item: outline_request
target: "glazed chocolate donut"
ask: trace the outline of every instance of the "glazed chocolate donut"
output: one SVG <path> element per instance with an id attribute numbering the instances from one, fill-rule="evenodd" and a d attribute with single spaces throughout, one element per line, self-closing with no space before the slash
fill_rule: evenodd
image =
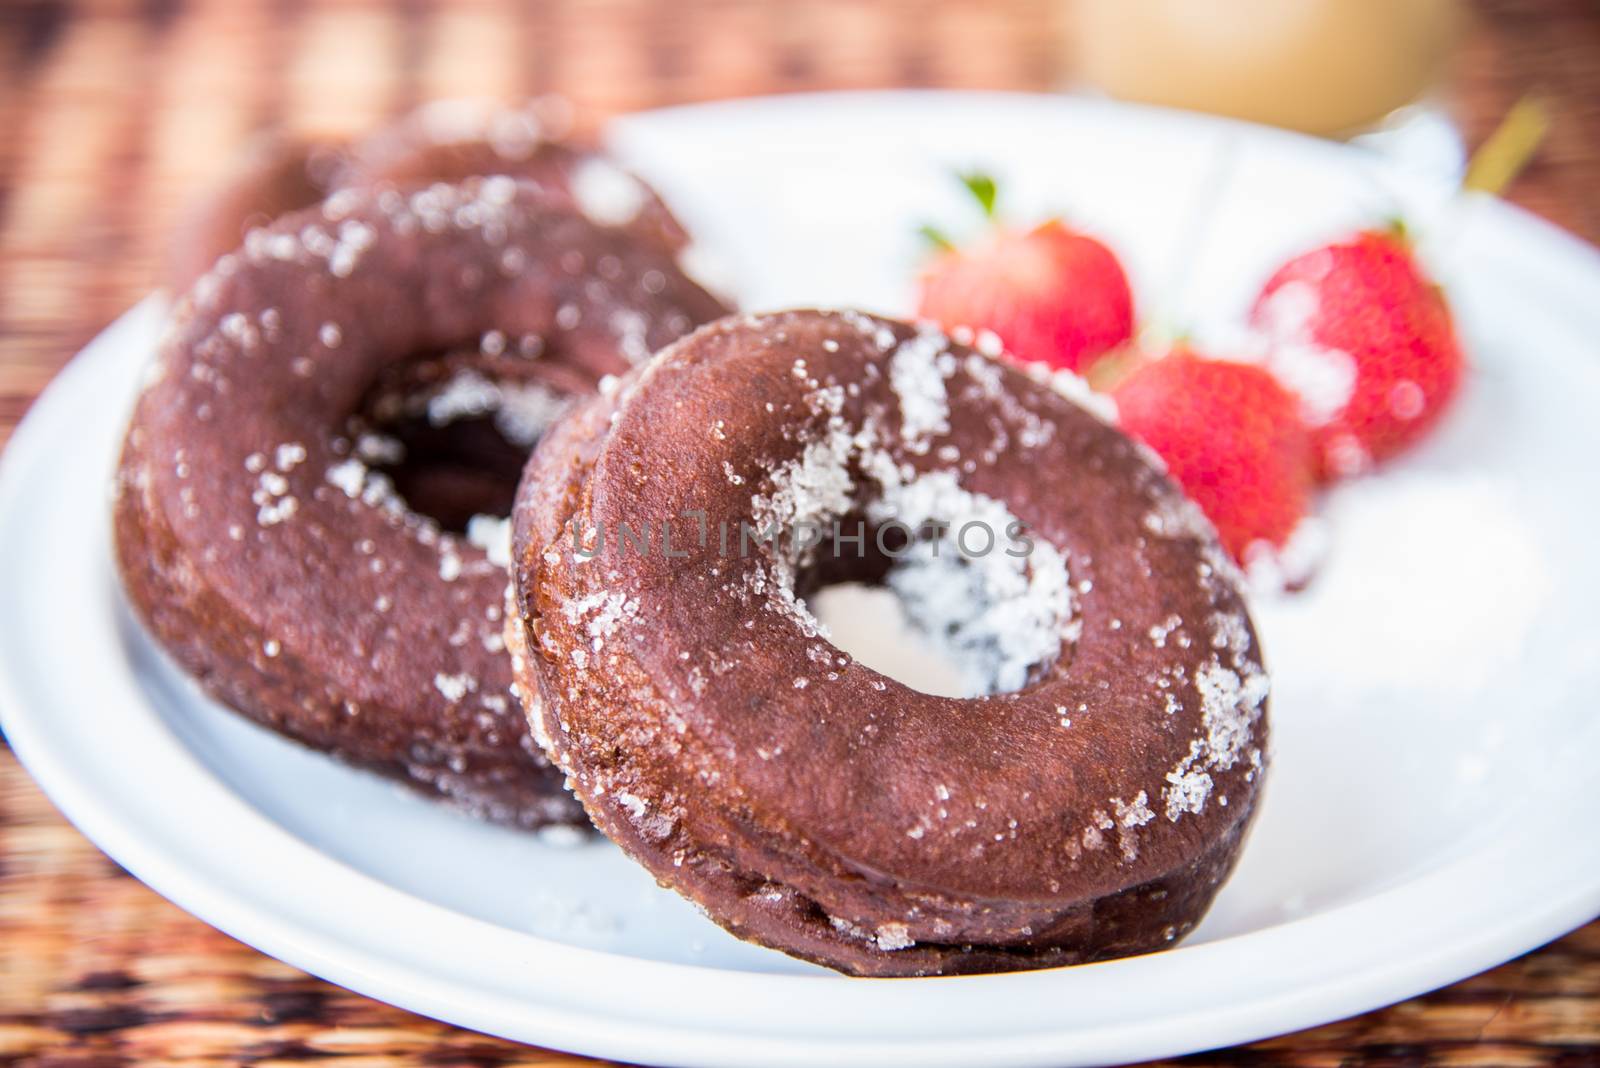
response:
<path id="1" fill-rule="evenodd" d="M 223 255 L 236 249 L 250 229 L 262 227 L 283 214 L 315 205 L 333 190 L 380 184 L 408 187 L 500 174 L 536 182 L 552 198 L 576 207 L 598 225 L 620 226 L 679 255 L 689 250 L 690 237 L 654 190 L 592 147 L 566 140 L 571 134 L 570 106 L 560 97 L 546 95 L 516 109 L 474 100 L 442 100 L 422 106 L 405 118 L 349 145 L 269 133 L 254 142 L 215 190 L 201 201 L 180 227 L 170 254 L 166 283 L 173 293 L 183 293 Z"/>
<path id="2" fill-rule="evenodd" d="M 1209 525 L 1142 448 L 1055 389 L 927 329 L 850 312 L 803 311 L 723 319 L 669 346 L 617 388 L 570 414 L 529 461 L 513 516 L 514 611 L 507 630 L 519 679 L 538 737 L 600 828 L 653 873 L 738 936 L 851 973 L 892 977 L 1049 967 L 1162 949 L 1194 927 L 1234 864 L 1257 801 L 1266 741 L 1266 678 L 1236 579 Z M 935 646 L 964 669 L 971 698 L 932 697 L 874 671 L 832 645 L 804 599 L 822 584 L 853 579 L 886 583 Z"/>
<path id="3" fill-rule="evenodd" d="M 340 146 L 335 143 L 300 139 L 281 134 L 268 134 L 252 142 L 216 188 L 198 202 L 179 225 L 169 252 L 165 282 L 170 292 L 180 295 L 211 268 L 221 256 L 238 248 L 250 230 L 264 226 L 281 215 L 318 204 L 330 191 L 339 163 Z"/>
<path id="4" fill-rule="evenodd" d="M 423 105 L 406 118 L 352 146 L 334 179 L 339 186 L 362 186 L 377 183 L 412 185 L 434 181 L 456 181 L 478 175 L 505 174 L 534 182 L 552 196 L 570 203 L 599 225 L 621 226 L 676 253 L 688 248 L 689 236 L 660 198 L 648 185 L 590 146 L 571 140 L 571 108 L 563 98 L 547 95 L 516 109 L 478 100 L 442 100 Z"/>
<path id="5" fill-rule="evenodd" d="M 152 381 L 137 403 L 119 472 L 115 532 L 121 571 L 132 602 L 158 639 L 214 696 L 248 716 L 312 747 L 438 793 L 488 819 L 523 826 L 582 821 L 581 811 L 527 736 L 501 639 L 506 588 L 505 523 L 480 518 L 463 537 L 408 506 L 383 468 L 401 460 L 390 420 L 410 416 L 441 427 L 463 419 L 494 419 L 523 448 L 565 393 L 591 384 L 722 311 L 717 302 L 678 272 L 667 254 L 619 230 L 597 226 L 530 185 L 497 177 L 403 194 L 392 189 L 334 193 L 319 209 L 284 217 L 220 260 L 179 305 Z"/>

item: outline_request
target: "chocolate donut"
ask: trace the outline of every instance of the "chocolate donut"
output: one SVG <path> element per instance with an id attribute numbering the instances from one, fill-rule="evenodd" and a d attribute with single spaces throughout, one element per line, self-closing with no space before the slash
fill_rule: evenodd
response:
<path id="1" fill-rule="evenodd" d="M 519 678 L 538 737 L 600 828 L 655 875 L 738 936 L 851 973 L 893 977 L 1050 967 L 1162 949 L 1194 927 L 1234 864 L 1257 801 L 1266 741 L 1266 677 L 1234 572 L 1209 526 L 1144 449 L 1054 388 L 928 329 L 851 312 L 799 311 L 722 319 L 670 345 L 615 389 L 575 410 L 540 446 L 523 477 L 513 518 L 514 611 L 506 634 Z M 804 599 L 821 585 L 848 580 L 886 583 L 939 650 L 964 669 L 970 698 L 932 697 L 868 668 L 833 645 Z"/>
<path id="2" fill-rule="evenodd" d="M 411 419 L 436 429 L 474 420 L 497 422 L 522 449 L 572 390 L 583 390 L 723 310 L 718 302 L 679 273 L 666 253 L 618 229 L 599 227 L 531 185 L 496 177 L 405 193 L 391 189 L 337 192 L 316 208 L 251 233 L 239 252 L 225 255 L 181 302 L 126 437 L 114 514 L 118 561 L 131 602 L 171 654 L 221 701 L 296 740 L 438 794 L 485 818 L 521 826 L 580 822 L 581 812 L 527 736 L 501 639 L 506 588 L 505 523 L 480 517 L 462 535 L 410 507 L 385 469 L 402 461 L 394 421 Z"/>
<path id="3" fill-rule="evenodd" d="M 442 100 L 423 105 L 406 118 L 353 145 L 333 179 L 338 186 L 359 186 L 377 183 L 411 185 L 433 181 L 456 181 L 476 175 L 504 174 L 535 182 L 553 197 L 569 203 L 599 225 L 621 226 L 676 253 L 689 247 L 689 235 L 651 187 L 592 147 L 572 140 L 570 107 L 563 98 L 547 95 L 515 108 L 474 100 Z"/>
<path id="4" fill-rule="evenodd" d="M 180 295 L 211 268 L 221 256 L 238 248 L 250 230 L 265 225 L 283 214 L 315 205 L 329 193 L 339 166 L 339 144 L 302 139 L 280 134 L 267 134 L 252 142 L 212 192 L 201 198 L 180 223 L 169 250 L 165 282 L 171 293 Z"/>
<path id="5" fill-rule="evenodd" d="M 222 256 L 238 247 L 250 229 L 262 227 L 283 214 L 315 205 L 333 190 L 380 184 L 409 187 L 501 174 L 538 183 L 551 198 L 577 208 L 598 225 L 620 226 L 679 255 L 690 248 L 689 235 L 653 189 L 593 147 L 571 140 L 571 107 L 560 97 L 546 95 L 514 108 L 477 100 L 442 100 L 423 105 L 401 120 L 350 144 L 304 139 L 280 133 L 264 135 L 251 144 L 213 192 L 201 200 L 178 229 L 169 258 L 166 282 L 172 293 L 183 293 Z"/>

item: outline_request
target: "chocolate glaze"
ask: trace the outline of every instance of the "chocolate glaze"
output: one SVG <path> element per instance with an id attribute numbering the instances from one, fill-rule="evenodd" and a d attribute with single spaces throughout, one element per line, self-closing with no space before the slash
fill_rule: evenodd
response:
<path id="1" fill-rule="evenodd" d="M 736 935 L 861 976 L 924 975 L 1056 966 L 1162 949 L 1191 930 L 1232 868 L 1257 801 L 1266 746 L 1266 679 L 1236 579 L 1209 526 L 1144 449 L 1049 385 L 926 329 L 855 313 L 802 311 L 722 319 L 677 342 L 554 429 L 528 464 L 513 517 L 515 612 L 506 629 L 515 667 L 539 738 L 601 831 Z M 979 654 L 998 650 L 990 694 L 959 700 L 919 693 L 862 665 L 830 644 L 795 594 L 834 569 L 782 539 L 742 557 L 698 541 L 696 512 L 731 521 L 938 513 L 951 520 L 983 510 L 1022 521 L 1039 546 L 1017 573 L 1029 582 L 998 614 L 965 621 Z M 622 523 L 670 529 L 679 558 L 610 549 L 583 561 L 573 542 Z"/>
<path id="2" fill-rule="evenodd" d="M 182 294 L 223 255 L 237 249 L 248 232 L 292 211 L 313 206 L 334 190 L 378 184 L 409 188 L 440 182 L 453 183 L 472 177 L 503 174 L 538 184 L 551 200 L 582 212 L 598 225 L 619 226 L 676 254 L 689 246 L 689 235 L 654 190 L 588 143 L 572 138 L 570 108 L 560 97 L 539 97 L 517 108 L 473 100 L 443 100 L 424 105 L 405 117 L 349 144 L 296 137 L 280 133 L 263 135 L 253 142 L 210 194 L 201 199 L 177 230 L 165 278 L 170 291 Z"/>
<path id="3" fill-rule="evenodd" d="M 239 252 L 226 255 L 181 301 L 125 440 L 114 513 L 118 558 L 129 597 L 158 639 L 213 695 L 252 718 L 317 749 L 439 794 L 486 818 L 522 826 L 581 822 L 582 814 L 535 746 L 508 691 L 513 681 L 501 641 L 507 574 L 492 538 L 461 538 L 411 509 L 377 470 L 394 444 L 367 424 L 373 399 L 414 370 L 411 361 L 470 369 L 496 388 L 585 388 L 722 311 L 718 302 L 681 275 L 666 252 L 621 230 L 598 226 L 532 185 L 498 177 L 404 193 L 391 189 L 349 190 L 250 235 Z"/>
<path id="4" fill-rule="evenodd" d="M 518 108 L 471 100 L 443 100 L 424 105 L 402 120 L 353 145 L 333 179 L 340 187 L 379 183 L 413 185 L 436 181 L 456 181 L 475 175 L 506 174 L 538 184 L 551 196 L 585 213 L 598 224 L 619 226 L 677 253 L 689 244 L 688 234 L 653 189 L 600 152 L 594 145 L 573 138 L 569 105 L 560 97 L 539 97 Z"/>

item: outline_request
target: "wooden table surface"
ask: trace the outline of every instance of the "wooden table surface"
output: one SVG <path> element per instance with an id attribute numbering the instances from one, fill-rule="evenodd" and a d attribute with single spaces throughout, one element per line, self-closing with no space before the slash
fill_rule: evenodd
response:
<path id="1" fill-rule="evenodd" d="M 250 131 L 276 124 L 317 132 L 357 131 L 430 97 L 563 91 L 591 122 L 617 112 L 717 97 L 818 88 L 928 86 L 1052 89 L 1068 78 L 1059 6 L 1046 0 L 771 0 L 617 0 L 516 3 L 511 0 L 410 0 L 394 5 L 283 0 L 125 0 L 101 3 L 0 0 L 0 444 L 63 361 L 152 286 L 174 210 L 215 174 Z M 589 1061 L 488 1039 L 365 999 L 273 961 L 194 920 L 126 875 L 63 821 L 4 749 L 0 748 L 0 1064 L 84 1068 L 140 1063 L 259 1064 L 575 1065 Z M 1197 1055 L 1186 1063 L 1294 1065 L 1600 1065 L 1600 922 L 1518 960 L 1436 993 L 1358 1018 L 1240 1049 Z M 1551 102 L 1555 123 L 1542 151 L 1508 196 L 1594 242 L 1600 237 L 1600 6 L 1594 0 L 1476 2 L 1452 96 L 1454 112 L 1475 144 L 1519 93 L 1536 88 Z"/>

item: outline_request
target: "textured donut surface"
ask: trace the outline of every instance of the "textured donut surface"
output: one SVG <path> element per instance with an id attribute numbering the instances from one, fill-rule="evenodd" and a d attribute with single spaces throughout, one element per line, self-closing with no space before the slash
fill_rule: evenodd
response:
<path id="1" fill-rule="evenodd" d="M 224 256 L 181 303 L 130 426 L 119 472 L 114 516 L 119 565 L 132 603 L 173 656 L 220 700 L 296 740 L 443 795 L 484 817 L 523 826 L 582 821 L 578 808 L 527 736 L 502 643 L 506 574 L 505 525 L 486 520 L 461 537 L 411 509 L 382 470 L 396 444 L 360 423 L 372 399 L 418 365 L 452 375 L 429 384 L 422 397 L 446 419 L 460 406 L 528 418 L 529 400 L 587 387 L 721 311 L 719 304 L 678 272 L 667 254 L 617 229 L 600 227 L 530 186 L 502 176 L 404 193 L 392 189 L 337 192 L 319 207 L 251 233 L 240 252 Z"/>
<path id="2" fill-rule="evenodd" d="M 598 225 L 622 227 L 677 254 L 688 250 L 691 238 L 658 194 L 647 184 L 591 145 L 572 139 L 570 106 L 560 97 L 540 97 L 516 107 L 475 100 L 444 100 L 427 103 L 398 121 L 347 144 L 273 133 L 254 140 L 213 190 L 188 213 L 174 238 L 166 276 L 170 291 L 182 294 L 223 255 L 239 248 L 249 230 L 266 226 L 281 215 L 316 205 L 332 191 L 374 185 L 415 188 L 439 182 L 454 183 L 474 177 L 506 175 L 537 184 L 549 199 L 576 209 Z"/>
<path id="3" fill-rule="evenodd" d="M 1142 448 L 1060 391 L 928 329 L 851 312 L 802 311 L 723 319 L 671 345 L 614 389 L 567 416 L 529 461 L 512 520 L 516 610 L 506 629 L 523 692 L 543 695 L 529 710 L 539 737 L 603 832 L 734 934 L 858 975 L 920 975 L 1046 967 L 1144 952 L 1169 945 L 1196 924 L 1232 867 L 1255 807 L 1263 770 L 1268 682 L 1235 576 L 1207 523 Z M 850 578 L 888 583 L 918 624 L 968 673 L 970 698 L 920 693 L 861 664 L 832 644 L 803 599 L 819 585 Z M 815 545 L 808 534 L 740 542 L 741 531 L 835 524 L 871 544 L 896 521 L 919 533 L 895 557 L 859 560 L 852 542 Z M 983 552 L 985 526 L 1016 552 Z M 1006 538 L 1020 528 L 1032 551 Z"/>
<path id="4" fill-rule="evenodd" d="M 565 202 L 599 224 L 626 228 L 641 238 L 679 253 L 690 245 L 688 234 L 654 190 L 603 153 L 572 137 L 570 106 L 560 97 L 540 97 L 514 108 L 476 100 L 440 100 L 422 106 L 403 119 L 352 145 L 332 179 L 338 186 L 362 186 L 377 183 L 410 186 L 436 181 L 454 182 L 471 176 L 503 174 L 534 182 L 551 197 Z"/>

